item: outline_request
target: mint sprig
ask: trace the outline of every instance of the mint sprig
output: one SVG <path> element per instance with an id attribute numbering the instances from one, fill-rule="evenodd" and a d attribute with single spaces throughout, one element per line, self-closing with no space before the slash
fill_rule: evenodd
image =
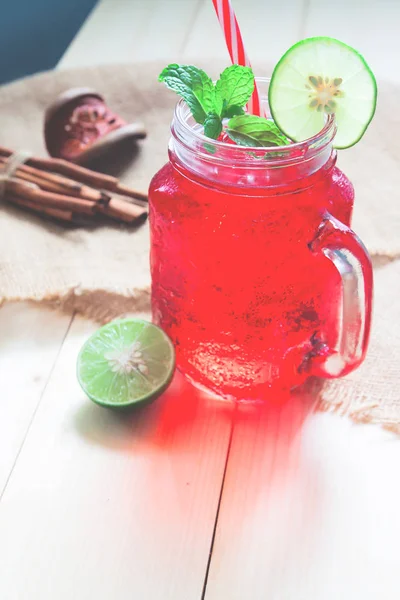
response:
<path id="1" fill-rule="evenodd" d="M 208 113 L 213 111 L 215 102 L 215 92 L 214 85 L 210 77 L 202 70 L 190 65 L 169 64 L 159 75 L 159 81 L 164 82 L 168 88 L 178 93 L 185 101 L 188 105 L 191 111 L 193 116 L 198 123 L 203 124 Z"/>
<path id="2" fill-rule="evenodd" d="M 204 134 L 208 137 L 214 139 L 218 138 L 222 131 L 222 121 L 220 116 L 216 113 L 208 113 L 205 119 L 204 124 Z"/>
<path id="3" fill-rule="evenodd" d="M 272 120 L 268 120 L 262 117 L 247 114 L 232 118 L 228 123 L 226 131 L 227 135 L 236 143 L 243 146 L 254 147 L 282 146 L 289 144 L 288 138 L 284 136 L 277 126 Z"/>
<path id="4" fill-rule="evenodd" d="M 251 68 L 238 65 L 232 65 L 224 70 L 221 74 L 219 79 L 215 85 L 215 105 L 216 111 L 222 118 L 227 117 L 231 117 L 243 113 L 243 108 L 249 100 L 254 90 L 254 75 Z"/>
<path id="5" fill-rule="evenodd" d="M 226 118 L 230 118 L 236 116 L 245 114 L 245 109 L 237 105 L 233 105 L 228 107 L 224 110 L 224 117 Z"/>
<path id="6" fill-rule="evenodd" d="M 282 133 L 273 121 L 245 113 L 244 109 L 254 90 L 254 75 L 251 68 L 238 65 L 232 65 L 223 71 L 215 85 L 207 74 L 202 70 L 192 65 L 169 64 L 162 72 L 159 77 L 159 81 L 164 82 L 168 88 L 178 93 L 188 105 L 195 120 L 204 126 L 204 135 L 212 139 L 217 139 L 223 130 L 223 119 L 230 119 L 227 125 L 226 132 L 229 137 L 239 145 L 253 147 L 286 145 L 290 142 Z"/>

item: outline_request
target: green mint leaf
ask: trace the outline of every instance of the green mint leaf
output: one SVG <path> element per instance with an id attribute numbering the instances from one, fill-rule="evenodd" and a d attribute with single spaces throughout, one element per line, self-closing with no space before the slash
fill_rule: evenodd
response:
<path id="1" fill-rule="evenodd" d="M 232 65 L 224 70 L 220 75 L 220 79 L 216 82 L 215 91 L 215 111 L 223 117 L 229 116 L 228 111 L 234 106 L 242 107 L 246 105 L 252 94 L 254 89 L 254 75 L 251 68 L 238 65 Z"/>
<path id="2" fill-rule="evenodd" d="M 206 117 L 204 121 L 204 134 L 208 137 L 214 139 L 218 138 L 222 130 L 222 123 L 221 118 L 218 114 L 214 113 L 209 113 Z"/>
<path id="3" fill-rule="evenodd" d="M 232 118 L 232 117 L 241 115 L 245 114 L 245 113 L 244 109 L 239 106 L 235 105 L 233 105 L 223 111 L 224 113 L 224 117 L 227 118 Z"/>
<path id="4" fill-rule="evenodd" d="M 273 121 L 253 115 L 246 114 L 234 117 L 229 121 L 226 132 L 231 139 L 238 144 L 243 146 L 256 147 L 281 146 L 286 145 L 290 143 L 288 139 L 282 133 Z"/>
<path id="5" fill-rule="evenodd" d="M 194 66 L 186 65 L 170 64 L 163 70 L 159 76 L 159 81 L 164 82 L 168 88 L 178 93 L 185 101 L 189 107 L 195 120 L 199 123 L 204 123 L 207 113 L 214 111 L 214 102 L 215 94 L 213 82 L 204 71 Z"/>

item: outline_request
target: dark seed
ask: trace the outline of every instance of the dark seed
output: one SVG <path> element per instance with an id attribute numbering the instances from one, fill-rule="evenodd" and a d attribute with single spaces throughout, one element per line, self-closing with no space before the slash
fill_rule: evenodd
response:
<path id="1" fill-rule="evenodd" d="M 318 87 L 318 81 L 316 77 L 314 76 L 309 76 L 309 80 L 314 87 Z"/>
<path id="2" fill-rule="evenodd" d="M 309 104 L 310 107 L 313 108 L 317 106 L 318 105 L 318 101 L 317 99 L 313 99 Z"/>
<path id="3" fill-rule="evenodd" d="M 343 80 L 341 79 L 343 78 L 336 78 L 333 80 L 333 84 L 337 87 L 341 84 Z"/>

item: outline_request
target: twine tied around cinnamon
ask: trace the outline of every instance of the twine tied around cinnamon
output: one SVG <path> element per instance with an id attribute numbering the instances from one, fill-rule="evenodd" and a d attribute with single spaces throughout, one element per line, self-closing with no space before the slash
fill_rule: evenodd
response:
<path id="1" fill-rule="evenodd" d="M 0 171 L 0 200 L 2 200 L 6 192 L 6 186 L 7 182 L 12 180 L 19 181 L 14 176 L 18 168 L 26 162 L 31 156 L 30 152 L 24 151 L 17 151 L 12 154 L 8 157 L 3 165 L 3 167 Z M 37 184 L 31 183 L 31 187 L 38 188 Z"/>

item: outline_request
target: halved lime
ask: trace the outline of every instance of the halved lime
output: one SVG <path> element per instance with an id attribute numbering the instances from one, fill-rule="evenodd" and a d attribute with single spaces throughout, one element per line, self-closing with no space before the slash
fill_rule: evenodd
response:
<path id="1" fill-rule="evenodd" d="M 324 126 L 327 114 L 335 113 L 337 132 L 334 144 L 335 148 L 347 148 L 357 143 L 364 133 L 376 111 L 377 87 L 375 77 L 365 60 L 355 49 L 333 38 L 325 37 L 314 37 L 300 41 L 289 49 L 280 60 L 273 71 L 269 89 L 269 103 L 272 116 L 279 128 L 293 141 L 302 141 L 318 133 Z"/>
<path id="2" fill-rule="evenodd" d="M 128 318 L 114 321 L 102 327 L 89 338 L 81 349 L 77 361 L 77 375 L 80 385 L 91 400 L 103 406 L 117 408 L 124 408 L 152 401 L 164 391 L 172 380 L 175 364 L 175 352 L 171 341 L 160 328 L 144 320 Z"/>

